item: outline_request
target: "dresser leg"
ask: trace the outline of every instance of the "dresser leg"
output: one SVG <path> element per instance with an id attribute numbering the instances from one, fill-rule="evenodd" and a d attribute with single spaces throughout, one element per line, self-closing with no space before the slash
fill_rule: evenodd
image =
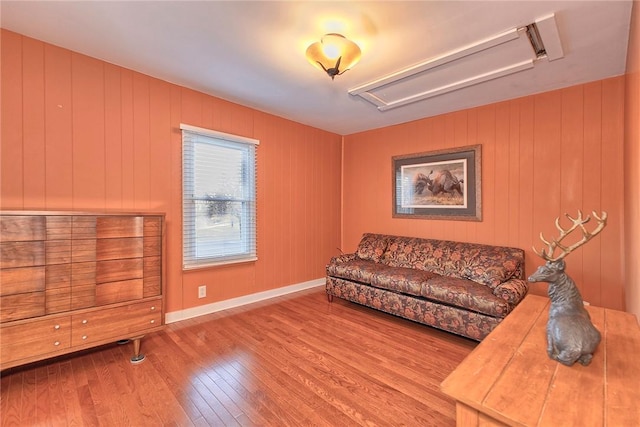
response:
<path id="1" fill-rule="evenodd" d="M 145 359 L 145 355 L 140 353 L 140 349 L 141 339 L 143 337 L 138 337 L 136 338 L 132 338 L 134 347 L 134 354 L 131 358 L 130 360 L 132 364 L 136 364 L 140 363 Z"/>

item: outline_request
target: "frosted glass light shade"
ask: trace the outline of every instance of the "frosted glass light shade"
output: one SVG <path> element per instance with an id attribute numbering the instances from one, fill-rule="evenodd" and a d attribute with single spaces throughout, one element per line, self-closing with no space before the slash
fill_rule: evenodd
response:
<path id="1" fill-rule="evenodd" d="M 357 44 L 341 35 L 336 33 L 330 33 L 323 36 L 320 41 L 312 44 L 306 49 L 306 56 L 309 62 L 316 67 L 324 71 L 332 78 L 343 73 L 354 66 L 359 60 L 361 56 L 361 50 Z"/>

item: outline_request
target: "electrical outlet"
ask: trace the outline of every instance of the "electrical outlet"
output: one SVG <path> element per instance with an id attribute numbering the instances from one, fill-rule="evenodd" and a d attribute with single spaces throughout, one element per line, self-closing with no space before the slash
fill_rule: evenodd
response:
<path id="1" fill-rule="evenodd" d="M 206 297 L 206 285 L 200 285 L 198 288 L 198 298 L 202 298 Z"/>

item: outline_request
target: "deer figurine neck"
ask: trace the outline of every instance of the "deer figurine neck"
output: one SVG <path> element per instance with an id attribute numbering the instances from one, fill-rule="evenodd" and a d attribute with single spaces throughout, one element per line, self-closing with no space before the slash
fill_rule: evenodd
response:
<path id="1" fill-rule="evenodd" d="M 552 304 L 565 304 L 570 303 L 583 305 L 583 300 L 581 294 L 574 281 L 567 274 L 563 272 L 557 279 L 552 282 L 549 282 L 548 295 Z"/>

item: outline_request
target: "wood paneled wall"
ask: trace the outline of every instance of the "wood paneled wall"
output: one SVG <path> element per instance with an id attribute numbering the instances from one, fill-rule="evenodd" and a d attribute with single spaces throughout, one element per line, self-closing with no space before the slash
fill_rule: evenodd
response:
<path id="1" fill-rule="evenodd" d="M 344 137 L 342 154 L 341 137 L 215 98 L 4 30 L 2 30 L 2 142 L 0 150 L 0 208 L 5 209 L 36 209 L 147 210 L 167 213 L 168 263 L 168 312 L 174 311 L 323 277 L 326 260 L 340 249 L 353 250 L 363 232 L 370 231 L 515 246 L 527 249 L 527 274 L 542 262 L 529 249 L 539 245 L 538 232 L 554 235 L 554 217 L 580 209 L 609 211 L 609 224 L 602 235 L 568 258 L 569 272 L 591 304 L 624 309 L 624 201 L 623 140 L 624 121 L 625 77 L 619 77 Z M 180 122 L 260 139 L 258 154 L 258 262 L 189 272 L 181 271 L 181 139 L 178 127 Z M 391 214 L 391 156 L 481 143 L 482 147 L 483 222 L 392 219 Z M 197 299 L 197 286 L 206 282 L 209 286 L 207 299 Z M 533 284 L 533 292 L 545 293 L 546 285 Z M 630 163 L 637 170 L 640 159 Z M 630 127 L 637 130 L 637 119 Z"/>
<path id="2" fill-rule="evenodd" d="M 347 136 L 344 143 L 343 250 L 347 252 L 354 250 L 363 232 L 376 232 L 520 247 L 526 250 L 526 270 L 529 275 L 543 262 L 531 251 L 532 246 L 542 247 L 538 236 L 541 231 L 548 237 L 557 235 L 553 220 L 565 213 L 575 215 L 579 208 L 586 212 L 606 210 L 609 215 L 608 225 L 601 235 L 567 257 L 569 275 L 577 282 L 585 300 L 592 304 L 624 310 L 624 184 L 623 161 L 624 76 L 461 111 L 404 124 Z M 482 144 L 482 222 L 453 221 L 392 218 L 392 156 L 463 146 Z M 546 284 L 532 284 L 532 292 L 546 294 Z"/>
<path id="3" fill-rule="evenodd" d="M 0 159 L 0 209 L 100 210 L 153 211 L 167 213 L 167 311 L 171 312 L 218 301 L 321 278 L 328 258 L 334 254 L 340 238 L 340 191 L 341 137 L 235 104 L 7 31 L 2 29 L 1 49 L 2 121 Z M 181 268 L 181 143 L 180 122 L 259 139 L 258 158 L 258 262 L 184 272 Z M 197 286 L 208 284 L 208 298 L 197 299 Z"/>
<path id="4" fill-rule="evenodd" d="M 626 273 L 625 282 L 626 308 L 640 320 L 640 261 L 640 1 L 634 0 L 633 4 L 629 40 L 625 81 L 625 146 L 624 150 L 625 168 L 625 254 L 627 261 L 625 265 Z"/>

